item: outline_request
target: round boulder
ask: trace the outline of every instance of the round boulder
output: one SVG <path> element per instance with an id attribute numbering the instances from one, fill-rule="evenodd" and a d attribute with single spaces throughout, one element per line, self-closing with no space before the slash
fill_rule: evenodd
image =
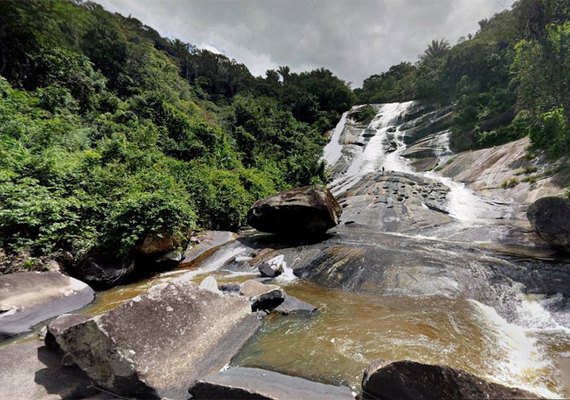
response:
<path id="1" fill-rule="evenodd" d="M 248 224 L 259 231 L 286 236 L 309 236 L 321 234 L 338 224 L 342 209 L 332 194 L 328 189 L 316 186 L 307 186 L 281 192 L 256 202 L 249 211 L 247 217 Z"/>
<path id="2" fill-rule="evenodd" d="M 570 200 L 557 197 L 545 197 L 538 200 L 531 205 L 527 212 L 527 217 L 538 236 L 550 244 L 566 252 L 570 252 Z"/>

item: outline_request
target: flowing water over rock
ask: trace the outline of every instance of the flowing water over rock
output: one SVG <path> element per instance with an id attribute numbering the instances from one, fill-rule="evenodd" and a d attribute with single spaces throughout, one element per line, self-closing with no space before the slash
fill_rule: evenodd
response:
<path id="1" fill-rule="evenodd" d="M 334 179 L 329 186 L 344 209 L 341 224 L 319 243 L 271 243 L 271 238 L 260 236 L 241 239 L 242 244 L 251 248 L 273 248 L 273 254 L 283 254 L 296 275 L 320 285 L 297 282 L 285 290 L 320 307 L 321 316 L 310 320 L 286 320 L 274 318 L 234 361 L 237 365 L 260 366 L 331 382 L 358 385 L 362 369 L 375 358 L 408 359 L 429 363 L 440 363 L 463 369 L 497 382 L 529 389 L 548 397 L 570 395 L 567 388 L 570 335 L 567 299 L 569 261 L 542 248 L 518 211 L 526 204 L 511 204 L 481 196 L 460 182 L 456 182 L 433 171 L 421 172 L 444 164 L 450 159 L 448 110 L 430 110 L 415 102 L 377 105 L 378 114 L 367 127 L 360 125 L 351 118 L 351 113 L 344 114 L 324 152 Z"/>

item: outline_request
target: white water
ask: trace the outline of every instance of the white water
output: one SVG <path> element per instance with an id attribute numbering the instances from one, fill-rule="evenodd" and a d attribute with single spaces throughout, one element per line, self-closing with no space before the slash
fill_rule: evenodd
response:
<path id="1" fill-rule="evenodd" d="M 401 172 L 429 178 L 442 183 L 449 188 L 447 210 L 451 217 L 465 225 L 479 225 L 504 216 L 505 212 L 504 208 L 485 200 L 464 185 L 434 172 L 420 173 L 415 172 L 405 158 L 400 155 L 407 147 L 403 140 L 405 133 L 401 124 L 397 125 L 398 119 L 403 115 L 414 105 L 414 101 L 400 103 L 390 103 L 381 105 L 377 115 L 361 133 L 360 138 L 370 132 L 375 132 L 374 136 L 370 138 L 363 151 L 357 152 L 345 173 L 335 179 L 330 185 L 332 192 L 337 196 L 347 191 L 359 181 L 365 175 L 383 170 L 388 171 Z M 348 113 L 344 113 L 336 127 L 333 136 L 325 149 L 325 154 L 324 158 L 331 167 L 340 159 L 342 148 L 338 141 L 345 127 Z M 440 164 L 446 162 L 453 154 L 449 146 L 449 139 L 450 131 L 446 130 L 436 134 L 434 146 Z M 395 150 L 387 154 L 385 149 L 388 144 L 395 145 Z"/>
<path id="2" fill-rule="evenodd" d="M 340 158 L 342 153 L 341 152 L 343 147 L 340 143 L 339 140 L 346 123 L 346 118 L 349 112 L 345 112 L 338 123 L 335 128 L 332 136 L 329 142 L 324 149 L 324 158 L 327 162 L 331 166 L 335 164 Z"/>
<path id="3" fill-rule="evenodd" d="M 485 328 L 486 342 L 494 342 L 496 347 L 492 351 L 501 353 L 504 357 L 494 368 L 494 374 L 486 378 L 501 383 L 526 389 L 550 399 L 561 398 L 558 394 L 550 391 L 542 386 L 540 381 L 541 373 L 553 367 L 552 361 L 547 358 L 539 347 L 536 339 L 532 334 L 532 329 L 527 327 L 508 322 L 497 313 L 495 309 L 473 300 L 469 300 Z M 520 311 L 524 312 L 526 307 L 533 308 L 534 315 L 542 320 L 549 319 L 548 312 L 544 309 L 538 310 L 535 304 L 522 302 Z"/>
<path id="4" fill-rule="evenodd" d="M 337 196 L 349 189 L 367 174 L 382 170 L 393 171 L 412 172 L 404 159 L 398 155 L 406 148 L 402 140 L 402 133 L 396 125 L 398 118 L 408 110 L 415 102 L 411 101 L 403 103 L 393 103 L 383 104 L 374 118 L 366 128 L 361 131 L 359 139 L 365 141 L 365 135 L 371 132 L 376 133 L 370 139 L 363 150 L 356 149 L 356 154 L 345 173 L 330 184 L 333 192 Z M 346 123 L 346 112 L 337 126 L 329 144 L 334 143 L 328 150 L 326 146 L 324 158 L 331 167 L 339 160 L 342 147 L 338 150 L 338 137 L 344 130 Z M 389 135 L 393 135 L 393 143 L 398 145 L 398 150 L 390 154 L 385 154 L 384 147 Z M 397 129 L 392 133 L 388 133 L 392 129 Z"/>

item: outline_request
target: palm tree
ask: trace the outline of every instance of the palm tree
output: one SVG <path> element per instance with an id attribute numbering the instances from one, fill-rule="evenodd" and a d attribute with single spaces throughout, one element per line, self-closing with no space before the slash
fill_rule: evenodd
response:
<path id="1" fill-rule="evenodd" d="M 423 56 L 427 58 L 435 58 L 439 57 L 443 55 L 450 50 L 449 42 L 445 39 L 433 39 L 425 51 Z"/>

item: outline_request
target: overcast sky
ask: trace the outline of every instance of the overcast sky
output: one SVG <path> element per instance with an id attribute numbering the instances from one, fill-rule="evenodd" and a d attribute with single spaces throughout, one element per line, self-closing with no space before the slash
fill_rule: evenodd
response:
<path id="1" fill-rule="evenodd" d="M 297 72 L 322 67 L 327 68 L 356 88 L 369 75 L 382 72 L 401 61 L 415 61 L 432 39 L 447 38 L 454 45 L 461 36 L 476 32 L 479 21 L 511 6 L 514 0 L 256 0 L 172 0 L 168 1 L 148 0 L 95 0 L 108 10 L 135 17 L 167 37 L 174 38 L 221 53 L 246 65 L 254 75 L 265 75 L 265 70 L 287 65 Z"/>

